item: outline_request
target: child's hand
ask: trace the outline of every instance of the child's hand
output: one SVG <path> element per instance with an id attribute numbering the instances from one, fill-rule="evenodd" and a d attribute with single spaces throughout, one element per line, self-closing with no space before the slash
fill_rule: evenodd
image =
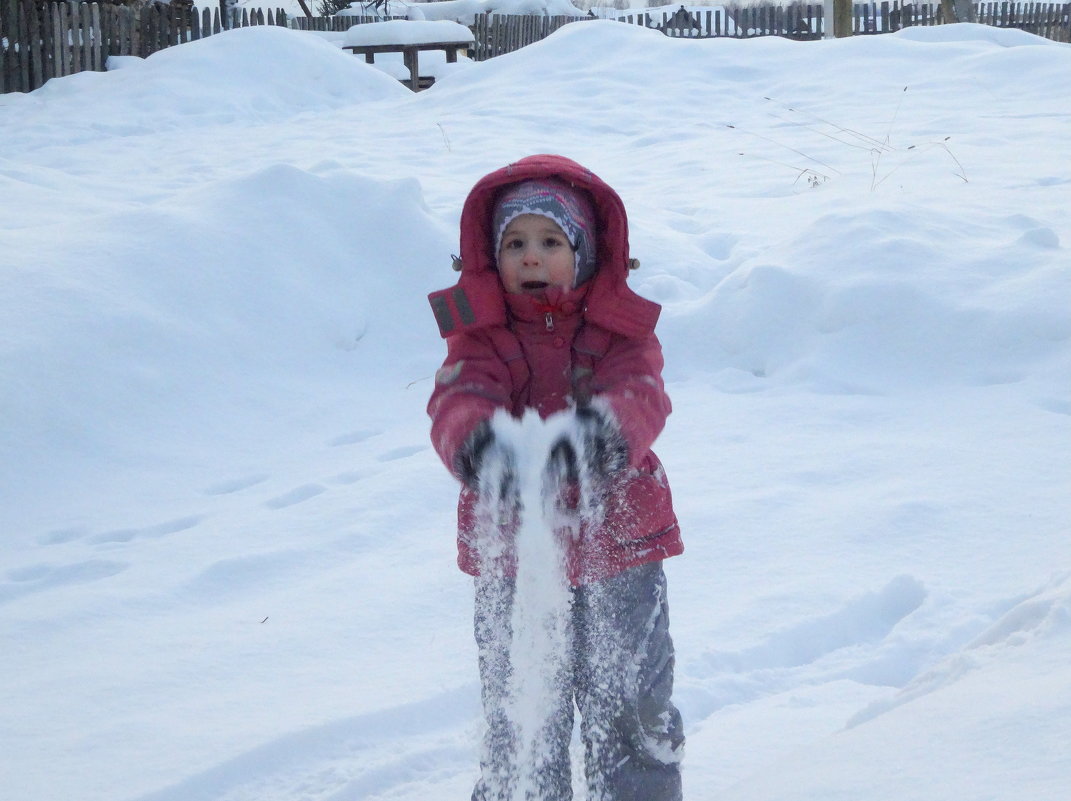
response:
<path id="1" fill-rule="evenodd" d="M 626 443 L 615 425 L 598 411 L 590 407 L 580 407 L 575 411 L 576 431 L 558 440 L 551 450 L 550 461 L 557 467 L 558 473 L 568 481 L 576 481 L 580 478 L 581 459 L 589 474 L 602 479 L 606 479 L 624 469 L 628 464 Z"/>
<path id="2" fill-rule="evenodd" d="M 477 489 L 480 470 L 485 454 L 495 439 L 489 421 L 484 420 L 476 428 L 459 449 L 456 457 L 457 471 L 465 485 L 472 489 Z"/>
<path id="3" fill-rule="evenodd" d="M 588 469 L 595 475 L 606 478 L 623 470 L 628 465 L 627 444 L 614 423 L 593 407 L 579 407 L 575 413 L 579 435 L 579 443 Z"/>

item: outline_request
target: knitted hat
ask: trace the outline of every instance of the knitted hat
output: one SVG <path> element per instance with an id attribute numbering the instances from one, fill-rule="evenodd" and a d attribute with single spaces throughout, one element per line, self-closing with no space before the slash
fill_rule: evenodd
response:
<path id="1" fill-rule="evenodd" d="M 508 225 L 519 216 L 529 214 L 544 216 L 555 222 L 566 235 L 574 251 L 575 266 L 574 287 L 579 286 L 591 278 L 596 270 L 595 212 L 589 197 L 583 190 L 578 190 L 559 180 L 549 179 L 534 179 L 507 186 L 495 203 L 492 220 L 492 228 L 495 238 L 494 244 L 496 257 L 500 249 L 502 238 Z"/>

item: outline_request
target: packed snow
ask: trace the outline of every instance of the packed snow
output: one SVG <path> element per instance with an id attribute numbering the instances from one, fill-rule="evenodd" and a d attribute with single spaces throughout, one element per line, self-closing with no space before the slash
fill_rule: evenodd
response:
<path id="1" fill-rule="evenodd" d="M 666 563 L 677 657 L 677 702 L 686 720 L 685 793 L 690 801 L 1067 799 L 1071 794 L 1071 221 L 1070 46 L 968 24 L 806 44 L 779 39 L 685 41 L 610 21 L 573 25 L 522 51 L 458 70 L 419 94 L 314 36 L 269 27 L 240 30 L 52 82 L 30 95 L 0 95 L 0 420 L 0 784 L 5 798 L 44 801 L 414 800 L 467 798 L 476 775 L 480 724 L 470 581 L 454 567 L 455 484 L 430 449 L 424 406 L 444 350 L 424 295 L 451 283 L 464 194 L 482 174 L 529 153 L 558 151 L 587 165 L 621 192 L 630 214 L 635 289 L 664 306 L 660 327 L 674 412 L 656 447 L 673 485 L 687 553 Z"/>
<path id="2" fill-rule="evenodd" d="M 349 45 L 403 44 L 422 44 L 448 42 L 474 42 L 473 32 L 463 25 L 445 20 L 427 21 L 394 20 L 355 25 L 345 33 L 344 44 Z"/>

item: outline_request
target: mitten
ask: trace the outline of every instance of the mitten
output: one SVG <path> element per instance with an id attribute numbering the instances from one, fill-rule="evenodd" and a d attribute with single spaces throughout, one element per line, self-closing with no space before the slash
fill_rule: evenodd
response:
<path id="1" fill-rule="evenodd" d="M 576 408 L 575 416 L 579 433 L 578 442 L 586 465 L 592 474 L 605 478 L 612 476 L 627 467 L 628 461 L 627 443 L 615 423 L 603 414 L 589 406 Z"/>
<path id="2" fill-rule="evenodd" d="M 473 431 L 458 450 L 455 459 L 457 473 L 465 485 L 472 489 L 477 489 L 480 469 L 488 449 L 494 441 L 494 434 L 488 420 L 483 420 Z"/>
<path id="3" fill-rule="evenodd" d="M 567 436 L 562 436 L 555 443 L 551 449 L 548 461 L 550 467 L 558 478 L 567 482 L 574 483 L 579 479 L 579 473 L 576 450 L 572 441 Z"/>

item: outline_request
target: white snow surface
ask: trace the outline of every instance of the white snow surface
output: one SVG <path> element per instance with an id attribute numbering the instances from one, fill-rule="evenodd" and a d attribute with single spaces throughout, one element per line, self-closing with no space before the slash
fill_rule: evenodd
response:
<path id="1" fill-rule="evenodd" d="M 475 40 L 471 30 L 463 25 L 446 20 L 424 21 L 392 20 L 388 21 L 355 25 L 348 29 L 344 38 L 344 45 L 400 44 L 421 44 L 445 42 L 471 42 Z"/>
<path id="2" fill-rule="evenodd" d="M 1066 132 L 1071 116 L 1071 47 L 969 24 L 807 44 L 779 39 L 680 41 L 611 21 L 570 25 L 541 44 L 454 72 L 420 95 L 310 35 L 263 27 L 224 33 L 108 72 L 59 78 L 31 95 L 0 95 L 0 537 L 0 795 L 37 801 L 417 800 L 467 798 L 475 777 L 480 723 L 469 580 L 454 567 L 455 485 L 430 448 L 424 406 L 444 351 L 424 294 L 449 284 L 463 196 L 484 173 L 532 152 L 559 152 L 583 162 L 620 191 L 630 214 L 635 289 L 664 305 L 659 327 L 674 412 L 655 448 L 667 466 L 688 551 L 666 563 L 677 655 L 677 696 L 690 736 L 683 769 L 688 800 L 1065 801 L 1071 793 L 1071 171 Z"/>

